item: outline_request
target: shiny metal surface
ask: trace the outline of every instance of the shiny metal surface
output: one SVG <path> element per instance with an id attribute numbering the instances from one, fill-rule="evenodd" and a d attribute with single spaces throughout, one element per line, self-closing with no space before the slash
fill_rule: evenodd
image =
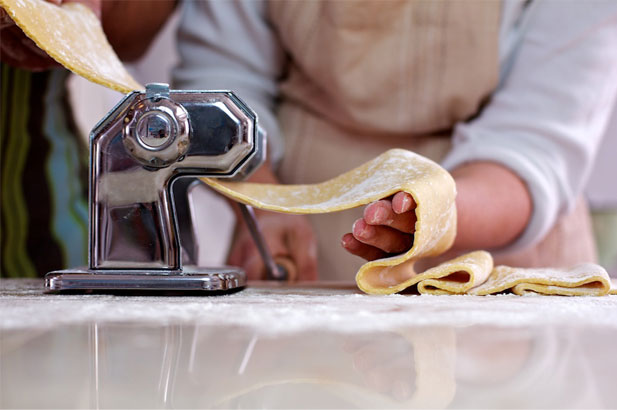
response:
<path id="1" fill-rule="evenodd" d="M 318 284 L 299 288 L 266 283 L 226 297 L 132 298 L 103 295 L 43 295 L 39 281 L 4 281 L 0 286 L 0 408 L 488 408 L 616 408 L 615 381 L 617 377 L 617 297 L 589 298 L 493 296 L 487 297 L 413 296 L 371 296 L 359 294 L 354 287 Z"/>
<path id="2" fill-rule="evenodd" d="M 129 95 L 96 126 L 91 135 L 90 224 L 90 269 L 155 269 L 176 270 L 181 268 L 181 253 L 173 200 L 174 183 L 178 178 L 190 176 L 232 177 L 262 161 L 265 150 L 256 123 L 256 116 L 231 92 L 214 92 L 168 91 L 169 97 L 158 86 L 155 93 L 147 88 L 145 93 L 135 92 Z M 155 133 L 155 127 L 167 121 L 172 125 L 168 135 L 158 147 L 154 137 L 142 134 L 151 124 Z"/>
<path id="3" fill-rule="evenodd" d="M 102 272 L 99 270 L 79 269 L 50 272 L 45 276 L 45 288 L 51 292 L 86 290 L 99 291 L 123 290 L 128 291 L 142 291 L 150 293 L 155 293 L 161 291 L 187 292 L 198 291 L 227 291 L 237 289 L 246 286 L 246 276 L 241 269 L 232 267 L 210 268 L 204 268 L 184 266 L 182 271 L 166 271 L 154 270 L 149 273 L 139 272 L 135 274 L 125 270 L 106 270 Z"/>
<path id="4" fill-rule="evenodd" d="M 273 257 L 261 232 L 257 219 L 251 206 L 240 203 L 238 205 L 244 220 L 263 260 L 266 271 L 266 278 L 270 280 L 281 280 L 283 281 L 288 279 L 288 273 L 282 265 L 276 263 Z"/>
<path id="5" fill-rule="evenodd" d="M 140 163 L 150 169 L 167 167 L 178 161 L 181 157 L 187 154 L 191 142 L 190 131 L 189 114 L 183 106 L 169 99 L 169 90 L 164 94 L 154 94 L 152 90 L 146 89 L 147 97 L 132 104 L 124 117 L 123 140 L 125 149 Z M 239 128 L 241 124 L 235 124 Z"/>
<path id="6" fill-rule="evenodd" d="M 181 183 L 182 179 L 199 176 L 239 179 L 249 176 L 266 158 L 265 134 L 258 127 L 256 114 L 230 91 L 170 91 L 166 84 L 149 84 L 144 92 L 130 93 L 96 125 L 90 136 L 90 224 L 89 265 L 87 270 L 81 269 L 50 273 L 50 280 L 46 284 L 56 283 L 57 287 L 47 289 L 55 291 L 62 290 L 62 284 L 79 282 L 86 290 L 88 278 L 84 273 L 108 275 L 91 278 L 93 286 L 105 280 L 110 290 L 115 284 L 122 289 L 133 289 L 141 274 L 145 281 L 152 281 L 153 274 L 158 275 L 157 286 L 168 284 L 174 291 L 177 281 L 170 276 L 183 274 L 182 244 L 189 251 L 185 262 L 195 262 L 186 194 L 191 183 Z M 206 268 L 200 271 L 204 276 L 203 281 L 197 279 L 198 272 L 194 271 L 182 281 L 199 286 L 201 282 L 214 282 L 217 276 Z M 244 271 L 236 268 L 233 274 L 235 282 L 244 283 Z M 117 280 L 117 274 L 121 271 L 132 277 L 131 281 Z M 69 281 L 69 275 L 82 275 Z"/>

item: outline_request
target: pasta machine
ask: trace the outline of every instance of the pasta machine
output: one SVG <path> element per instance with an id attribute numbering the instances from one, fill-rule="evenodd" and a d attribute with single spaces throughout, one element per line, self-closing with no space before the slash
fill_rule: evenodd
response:
<path id="1" fill-rule="evenodd" d="M 246 285 L 245 271 L 236 267 L 205 268 L 196 266 L 195 247 L 187 193 L 198 181 L 197 176 L 234 179 L 244 179 L 265 161 L 265 133 L 258 127 L 256 114 L 231 91 L 170 91 L 168 84 L 148 84 L 145 91 L 134 91 L 121 100 L 95 127 L 90 135 L 89 218 L 89 267 L 49 272 L 44 280 L 47 292 L 78 291 L 128 291 L 196 293 L 207 293 L 240 289 Z M 272 266 L 271 257 L 264 254 L 264 243 L 252 219 L 247 221 L 268 266 Z M 244 207 L 243 215 L 249 219 L 254 215 Z"/>

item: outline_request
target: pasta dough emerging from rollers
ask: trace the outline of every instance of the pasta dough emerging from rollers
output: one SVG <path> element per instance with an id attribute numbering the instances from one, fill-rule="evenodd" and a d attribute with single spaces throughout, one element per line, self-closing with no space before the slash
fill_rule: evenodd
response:
<path id="1" fill-rule="evenodd" d="M 103 86 L 125 93 L 145 88 L 134 80 L 119 60 L 106 38 L 99 20 L 91 10 L 82 4 L 70 3 L 58 6 L 43 0 L 0 0 L 0 4 L 23 31 L 30 38 L 43 50 L 56 61 L 75 73 Z"/>
<path id="2" fill-rule="evenodd" d="M 491 254 L 482 250 L 463 255 L 422 272 L 417 272 L 414 268 L 415 262 L 424 257 L 439 255 L 449 249 L 453 242 L 456 231 L 455 184 L 448 172 L 432 161 L 411 152 L 399 149 L 393 149 L 351 171 L 323 183 L 310 185 L 282 185 L 229 182 L 206 178 L 202 179 L 211 187 L 234 200 L 263 209 L 287 213 L 305 214 L 334 212 L 364 205 L 402 191 L 410 193 L 417 204 L 416 211 L 417 218 L 412 249 L 403 254 L 369 262 L 363 265 L 356 274 L 356 281 L 360 289 L 370 294 L 392 294 L 416 285 L 419 292 L 429 294 L 469 294 L 484 295 L 510 290 L 518 294 L 531 292 L 562 295 L 605 295 L 610 291 L 611 283 L 606 271 L 598 265 L 586 264 L 569 270 L 553 269 L 528 269 L 499 266 L 494 268 Z"/>

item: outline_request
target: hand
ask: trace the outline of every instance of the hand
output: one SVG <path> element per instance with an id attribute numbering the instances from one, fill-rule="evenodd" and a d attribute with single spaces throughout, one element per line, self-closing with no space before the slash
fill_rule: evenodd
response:
<path id="1" fill-rule="evenodd" d="M 0 36 L 2 40 L 0 43 L 0 61 L 5 62 L 12 66 L 33 71 L 43 71 L 60 65 L 38 47 L 13 21 L 5 10 L 0 9 Z M 93 10 L 100 19 L 101 13 L 101 0 L 46 0 L 57 5 L 64 3 L 77 2 L 84 4 Z"/>
<path id="2" fill-rule="evenodd" d="M 33 42 L 13 21 L 5 10 L 0 9 L 0 46 L 0 61 L 8 64 L 12 66 L 33 71 L 42 71 L 59 65 Z"/>
<path id="3" fill-rule="evenodd" d="M 273 257 L 284 257 L 292 260 L 297 270 L 297 280 L 317 280 L 317 248 L 312 228 L 307 218 L 303 216 L 280 214 L 256 210 L 256 215 L 261 232 Z M 229 264 L 244 268 L 249 280 L 261 280 L 266 279 L 266 270 L 261 256 L 244 221 L 239 219 L 236 228 L 236 232 L 228 260 Z"/>
<path id="4" fill-rule="evenodd" d="M 410 249 L 413 244 L 416 218 L 415 211 L 416 204 L 410 194 L 403 192 L 399 192 L 390 199 L 379 200 L 368 205 L 364 211 L 363 218 L 356 220 L 352 228 L 352 232 L 345 234 L 342 238 L 342 246 L 348 251 L 369 261 L 386 257 L 392 254 L 400 254 Z"/>

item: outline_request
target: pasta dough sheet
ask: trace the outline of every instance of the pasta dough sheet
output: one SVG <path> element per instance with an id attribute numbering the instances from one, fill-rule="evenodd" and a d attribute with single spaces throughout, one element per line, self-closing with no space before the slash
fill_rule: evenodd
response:
<path id="1" fill-rule="evenodd" d="M 523 295 L 531 292 L 549 295 L 604 295 L 610 292 L 611 286 L 610 278 L 603 268 L 594 264 L 582 264 L 569 269 L 541 268 L 516 268 L 505 266 L 498 266 L 494 269 L 486 282 L 471 290 L 469 294 L 484 295 L 499 292 L 510 289 L 516 294 Z"/>
<path id="2" fill-rule="evenodd" d="M 432 161 L 409 151 L 393 149 L 350 171 L 323 183 L 308 185 L 281 185 L 238 182 L 226 182 L 216 179 L 203 178 L 204 182 L 222 194 L 237 201 L 263 209 L 284 213 L 307 214 L 334 212 L 367 204 L 390 196 L 399 191 L 408 192 L 415 199 L 417 220 L 412 248 L 404 254 L 365 263 L 356 274 L 357 286 L 365 292 L 372 294 L 392 294 L 416 285 L 419 292 L 425 294 L 461 294 L 484 295 L 508 291 L 521 295 L 532 292 L 549 295 L 605 295 L 611 291 L 611 282 L 605 270 L 598 265 L 586 264 L 569 269 L 527 269 L 502 266 L 493 267 L 492 255 L 484 251 L 476 251 L 463 255 L 422 272 L 415 272 L 414 263 L 424 257 L 439 255 L 449 249 L 453 242 L 456 231 L 455 184 L 448 172 Z"/>
<path id="3" fill-rule="evenodd" d="M 103 31 L 100 21 L 90 9 L 82 4 L 74 3 L 63 4 L 58 6 L 43 0 L 0 0 L 0 4 L 27 36 L 33 40 L 37 45 L 56 61 L 73 72 L 103 86 L 125 93 L 144 89 L 126 70 L 109 43 Z"/>
<path id="4" fill-rule="evenodd" d="M 257 184 L 238 182 L 225 182 L 215 179 L 203 179 L 206 183 L 216 190 L 233 199 L 253 206 L 274 211 L 300 214 L 333 212 L 367 204 L 401 191 L 410 192 L 416 203 L 416 221 L 413 246 L 409 251 L 403 254 L 366 263 L 358 271 L 356 281 L 360 289 L 368 293 L 389 294 L 401 291 L 417 283 L 421 278 L 428 277 L 434 278 L 442 274 L 435 271 L 429 272 L 424 276 L 416 274 L 413 268 L 414 263 L 418 258 L 438 255 L 449 249 L 453 242 L 456 230 L 455 185 L 449 173 L 432 161 L 406 150 L 393 149 L 350 171 L 323 183 L 311 185 L 287 185 Z"/>

